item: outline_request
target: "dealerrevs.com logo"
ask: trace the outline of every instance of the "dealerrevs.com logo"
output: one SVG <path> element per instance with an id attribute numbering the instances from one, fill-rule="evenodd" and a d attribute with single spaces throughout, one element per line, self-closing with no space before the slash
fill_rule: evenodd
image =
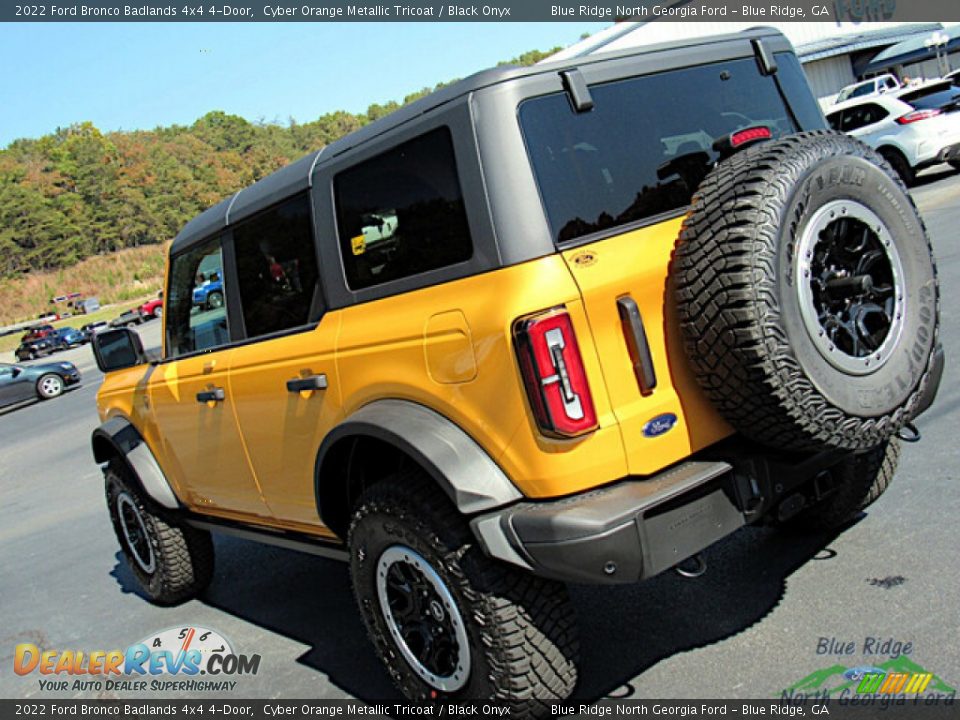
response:
<path id="1" fill-rule="evenodd" d="M 258 674 L 261 656 L 236 653 L 227 639 L 216 631 L 197 626 L 171 628 L 151 635 L 123 650 L 110 650 L 42 649 L 31 643 L 17 644 L 14 656 L 14 672 L 21 676 L 38 676 L 40 690 L 57 691 L 228 691 L 235 689 L 237 681 L 228 678 Z"/>

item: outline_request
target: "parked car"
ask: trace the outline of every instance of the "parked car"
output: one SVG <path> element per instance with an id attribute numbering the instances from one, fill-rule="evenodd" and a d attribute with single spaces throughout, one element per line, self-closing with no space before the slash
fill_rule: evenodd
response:
<path id="1" fill-rule="evenodd" d="M 71 327 L 57 328 L 48 338 L 56 349 L 64 350 L 73 347 L 87 343 L 89 340 L 86 335 L 82 330 Z"/>
<path id="2" fill-rule="evenodd" d="M 125 311 L 108 323 L 111 328 L 123 327 L 140 324 L 144 322 L 144 318 L 139 309 L 140 308 L 133 308 Z"/>
<path id="3" fill-rule="evenodd" d="M 54 326 L 49 324 L 35 326 L 29 329 L 30 330 L 21 337 L 21 341 L 24 342 L 45 337 L 55 331 Z"/>
<path id="4" fill-rule="evenodd" d="M 97 334 L 111 328 L 110 325 L 107 321 L 97 321 L 90 323 L 84 324 L 80 329 L 84 334 L 88 342 Z"/>
<path id="5" fill-rule="evenodd" d="M 59 345 L 53 341 L 50 337 L 43 337 L 39 338 L 35 338 L 24 341 L 18 346 L 14 353 L 17 359 L 21 361 L 32 360 L 44 356 L 49 355 L 59 349 Z"/>
<path id="6" fill-rule="evenodd" d="M 701 551 L 748 524 L 792 525 L 794 533 L 845 525 L 883 494 L 900 457 L 897 434 L 932 404 L 943 371 L 936 272 L 923 223 L 898 179 L 876 151 L 828 128 L 787 39 L 773 30 L 754 31 L 479 73 L 408 105 L 241 190 L 190 221 L 169 245 L 162 369 L 152 366 L 137 333 L 125 327 L 97 335 L 93 350 L 103 378 L 91 450 L 104 471 L 105 508 L 129 571 L 146 597 L 164 606 L 192 599 L 212 581 L 216 530 L 345 560 L 361 618 L 390 676 L 409 699 L 506 699 L 513 717 L 542 718 L 575 690 L 579 641 L 565 583 L 636 583 L 676 567 L 691 575 L 706 570 Z M 641 610 L 667 617 L 673 597 L 664 596 Z M 232 301 L 211 309 L 212 283 Z M 223 256 L 222 278 L 200 277 Z M 767 545 L 790 553 L 791 542 Z"/>
<path id="7" fill-rule="evenodd" d="M 144 319 L 153 319 L 161 317 L 163 312 L 163 292 L 160 291 L 157 297 L 142 304 L 139 308 L 139 310 Z"/>
<path id="8" fill-rule="evenodd" d="M 223 287 L 219 273 L 213 273 L 210 278 L 205 280 L 194 288 L 192 294 L 192 299 L 194 306 L 204 310 L 210 310 L 223 307 L 224 301 Z"/>
<path id="9" fill-rule="evenodd" d="M 81 376 L 77 368 L 70 362 L 60 362 L 25 366 L 14 364 L 0 363 L 0 406 L 10 405 L 34 398 L 45 400 L 59 396 L 66 388 L 80 382 Z"/>
<path id="10" fill-rule="evenodd" d="M 918 171 L 933 165 L 945 162 L 960 170 L 960 88 L 947 81 L 941 81 L 895 93 L 849 101 L 838 106 L 826 115 L 831 128 L 850 135 L 876 149 L 895 169 L 907 185 L 913 184 Z"/>
<path id="11" fill-rule="evenodd" d="M 849 85 L 841 89 L 833 103 L 838 104 L 856 98 L 863 98 L 891 92 L 900 88 L 901 86 L 898 80 L 891 74 L 885 74 L 870 79 Z"/>

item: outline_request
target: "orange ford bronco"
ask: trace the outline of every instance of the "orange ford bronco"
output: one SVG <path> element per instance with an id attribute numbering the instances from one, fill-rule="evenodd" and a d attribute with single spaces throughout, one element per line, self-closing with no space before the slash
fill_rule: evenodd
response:
<path id="1" fill-rule="evenodd" d="M 147 355 L 132 329 L 97 335 L 95 353 L 106 376 L 97 399 L 103 424 L 93 434 L 93 456 L 105 469 L 108 508 L 123 552 L 146 593 L 158 603 L 177 603 L 201 593 L 213 576 L 212 532 L 232 533 L 349 561 L 356 600 L 376 650 L 399 688 L 410 698 L 494 698 L 511 702 L 518 714 L 543 714 L 549 700 L 568 697 L 577 682 L 578 640 L 564 583 L 634 583 L 696 558 L 703 549 L 748 523 L 841 524 L 883 493 L 896 467 L 900 435 L 933 400 L 944 362 L 938 341 L 938 286 L 926 230 L 901 182 L 879 155 L 857 141 L 829 131 L 788 42 L 774 31 L 760 31 L 475 75 L 391 114 L 227 198 L 189 222 L 171 245 L 163 311 L 164 339 L 157 356 Z"/>

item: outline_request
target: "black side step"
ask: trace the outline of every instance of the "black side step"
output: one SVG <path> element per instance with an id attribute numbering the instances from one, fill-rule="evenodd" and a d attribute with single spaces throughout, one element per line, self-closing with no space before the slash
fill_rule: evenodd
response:
<path id="1" fill-rule="evenodd" d="M 289 531 L 281 531 L 242 524 L 210 517 L 191 516 L 186 519 L 187 524 L 199 529 L 220 533 L 331 559 L 345 561 L 349 560 L 349 553 L 343 544 L 335 541 L 325 541 L 306 534 Z"/>

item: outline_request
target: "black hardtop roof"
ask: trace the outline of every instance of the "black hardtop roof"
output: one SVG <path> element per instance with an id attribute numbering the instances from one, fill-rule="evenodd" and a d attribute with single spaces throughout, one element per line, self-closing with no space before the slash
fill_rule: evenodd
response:
<path id="1" fill-rule="evenodd" d="M 724 34 L 649 45 L 565 59 L 526 67 L 502 66 L 481 71 L 440 89 L 375 121 L 292 163 L 236 193 L 204 211 L 187 223 L 173 241 L 170 253 L 177 253 L 240 220 L 310 187 L 314 168 L 322 163 L 456 99 L 490 86 L 537 75 L 554 73 L 564 70 L 626 57 L 652 54 L 688 47 L 695 47 L 726 42 L 748 42 L 755 38 L 785 38 L 777 29 L 758 27 L 738 33 Z"/>

